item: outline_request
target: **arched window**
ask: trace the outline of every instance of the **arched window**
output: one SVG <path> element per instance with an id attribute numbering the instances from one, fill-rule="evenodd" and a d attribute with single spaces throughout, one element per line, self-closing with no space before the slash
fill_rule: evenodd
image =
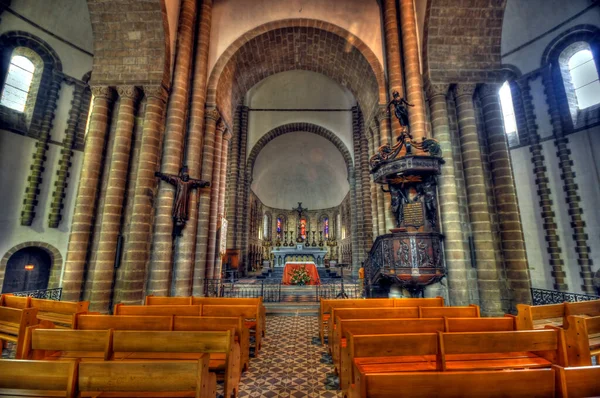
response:
<path id="1" fill-rule="evenodd" d="M 510 146 L 519 145 L 519 140 L 518 135 L 517 126 L 513 104 L 511 89 L 509 83 L 505 82 L 499 90 L 499 94 L 503 116 L 505 132 Z"/>
<path id="2" fill-rule="evenodd" d="M 270 238 L 269 234 L 270 230 L 269 225 L 269 218 L 268 214 L 264 214 L 263 221 L 263 238 L 267 240 Z"/>
<path id="3" fill-rule="evenodd" d="M 35 67 L 33 62 L 24 56 L 20 55 L 14 55 L 11 59 L 3 89 L 0 101 L 0 105 L 2 105 L 20 112 L 24 112 L 25 110 L 32 82 L 34 77 Z"/>
<path id="4" fill-rule="evenodd" d="M 324 217 L 323 220 L 323 234 L 325 239 L 328 239 L 329 237 L 329 221 L 328 217 Z"/>
<path id="5" fill-rule="evenodd" d="M 597 68 L 591 50 L 587 44 L 584 48 L 578 51 L 569 58 L 568 63 L 568 69 L 571 79 L 572 87 L 576 96 L 578 109 L 585 109 L 600 103 L 600 83 Z"/>
<path id="6" fill-rule="evenodd" d="M 302 239 L 304 240 L 307 238 L 306 234 L 306 230 L 307 220 L 304 218 L 303 217 L 300 221 L 300 234 Z"/>

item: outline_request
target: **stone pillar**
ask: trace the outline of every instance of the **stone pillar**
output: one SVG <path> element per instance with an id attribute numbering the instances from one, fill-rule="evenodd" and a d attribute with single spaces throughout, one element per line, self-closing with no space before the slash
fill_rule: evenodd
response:
<path id="1" fill-rule="evenodd" d="M 42 180 L 42 175 L 50 138 L 50 133 L 52 129 L 62 80 L 62 75 L 53 71 L 51 81 L 47 95 L 43 117 L 41 123 L 38 141 L 35 144 L 35 149 L 29 175 L 27 181 L 25 195 L 21 215 L 21 225 L 26 226 L 31 226 L 36 213 L 35 210 L 38 202 L 37 197 Z"/>
<path id="2" fill-rule="evenodd" d="M 409 114 L 410 130 L 411 134 L 415 140 L 419 141 L 427 135 L 426 126 L 426 112 L 424 103 L 423 86 L 423 81 L 421 73 L 419 56 L 420 52 L 417 34 L 417 26 L 415 17 L 414 0 L 400 0 L 400 6 L 403 58 L 405 68 L 406 80 L 407 101 L 415 106 L 409 108 Z"/>
<path id="3" fill-rule="evenodd" d="M 363 205 L 362 210 L 364 212 L 363 217 L 363 244 L 365 252 L 365 256 L 363 260 L 366 258 L 371 248 L 373 241 L 373 235 L 372 231 L 373 227 L 372 211 L 371 196 L 369 164 L 368 143 L 365 134 L 364 122 L 361 113 L 359 121 L 360 133 L 359 139 L 360 147 L 360 165 L 361 171 L 360 175 L 362 192 L 361 191 Z"/>
<path id="4" fill-rule="evenodd" d="M 351 190 L 352 190 L 353 218 L 352 224 L 353 228 L 352 237 L 353 242 L 356 239 L 357 244 L 354 253 L 358 265 L 365 259 L 365 247 L 364 243 L 365 239 L 364 233 L 365 229 L 365 219 L 366 215 L 364 211 L 365 208 L 362 193 L 363 193 L 362 186 L 361 169 L 360 118 L 358 107 L 352 107 L 353 136 L 354 168 L 355 173 L 353 177 L 348 181 L 352 181 Z M 355 262 L 353 258 L 353 263 Z"/>
<path id="5" fill-rule="evenodd" d="M 499 95 L 500 85 L 487 84 L 483 86 L 480 92 L 488 141 L 490 166 L 493 177 L 493 186 L 499 218 L 501 245 L 509 286 L 509 291 L 511 299 L 511 312 L 516 314 L 516 304 L 531 304 L 531 285 L 524 239 L 510 155 L 505 130 Z"/>
<path id="6" fill-rule="evenodd" d="M 160 168 L 160 157 L 165 105 L 167 94 L 165 89 L 161 86 L 144 86 L 143 90 L 147 99 L 143 127 L 135 185 L 133 201 L 132 212 L 129 229 L 129 235 L 125 237 L 123 248 L 123 276 L 116 281 L 116 302 L 121 302 L 127 304 L 141 304 L 143 297 L 150 251 L 150 242 L 152 233 L 154 209 L 153 205 L 157 184 L 155 173 Z"/>
<path id="7" fill-rule="evenodd" d="M 106 141 L 109 114 L 112 101 L 112 90 L 105 86 L 92 87 L 92 92 L 94 97 L 90 119 L 89 129 L 86 137 L 83 161 L 80 176 L 67 252 L 62 288 L 62 299 L 66 301 L 78 301 L 81 296 L 83 280 L 94 217 L 97 201 L 97 194 L 103 162 L 103 154 Z"/>
<path id="8" fill-rule="evenodd" d="M 482 312 L 488 316 L 497 316 L 504 313 L 502 309 L 499 275 L 495 258 L 493 237 L 488 206 L 488 200 L 481 157 L 481 153 L 475 117 L 475 111 L 473 101 L 475 85 L 458 85 L 455 90 L 457 106 L 460 141 L 464 167 L 464 172 L 467 183 L 467 190 L 468 206 L 473 235 L 473 241 L 475 246 L 480 304 Z"/>
<path id="9" fill-rule="evenodd" d="M 388 80 L 389 92 L 398 91 L 402 97 L 404 92 L 402 64 L 400 58 L 400 47 L 398 23 L 397 15 L 396 0 L 382 0 L 384 22 L 385 44 L 386 57 Z M 382 129 L 382 137 L 381 145 L 388 143 L 393 146 L 392 137 L 396 137 L 400 136 L 402 130 L 400 125 L 397 121 L 388 126 L 387 132 L 390 137 L 389 141 L 384 134 L 384 130 Z M 387 229 L 395 227 L 395 222 L 393 226 L 388 225 Z M 389 124 L 389 115 L 385 114 L 386 117 Z"/>
<path id="10" fill-rule="evenodd" d="M 468 266 L 465 256 L 465 249 L 461 224 L 454 164 L 446 98 L 449 86 L 444 84 L 428 86 L 428 94 L 433 133 L 434 138 L 439 142 L 445 162 L 442 166 L 441 174 L 438 178 L 439 201 L 442 230 L 444 237 L 444 255 L 447 268 L 450 305 L 470 305 L 468 286 Z"/>
<path id="11" fill-rule="evenodd" d="M 135 113 L 135 105 L 138 93 L 135 86 L 119 86 L 117 90 L 119 97 L 119 105 L 112 151 L 109 159 L 108 180 L 104 196 L 104 204 L 99 215 L 101 222 L 93 274 L 88 277 L 92 282 L 92 287 L 90 299 L 90 311 L 110 312 L 110 304 L 112 300 L 112 292 L 118 241 L 121 230 L 121 221 L 127 178 Z"/>
<path id="12" fill-rule="evenodd" d="M 217 221 L 220 225 L 217 225 L 217 231 L 221 227 L 220 223 L 221 217 L 225 217 L 225 201 L 227 186 L 227 174 L 228 158 L 229 146 L 232 135 L 227 129 L 223 135 L 221 151 L 221 169 L 220 184 L 221 188 L 219 194 L 218 210 L 217 214 L 218 216 Z M 215 246 L 215 268 L 213 275 L 216 279 L 221 279 L 221 268 L 222 264 L 220 255 L 219 254 L 220 247 L 219 246 L 220 241 L 216 241 Z M 220 240 L 227 240 L 227 236 L 220 235 Z"/>
<path id="13" fill-rule="evenodd" d="M 179 30 L 177 38 L 177 57 L 174 68 L 173 83 L 169 98 L 161 169 L 162 173 L 175 175 L 179 173 L 182 163 L 189 98 L 189 91 L 194 31 L 196 16 L 196 0 L 184 0 L 181 5 L 179 20 Z M 175 193 L 175 186 L 165 182 L 160 182 L 155 208 L 154 233 L 152 241 L 152 252 L 149 270 L 147 294 L 166 296 L 170 294 L 172 274 L 173 256 L 173 223 L 172 212 Z"/>
<path id="14" fill-rule="evenodd" d="M 378 118 L 380 131 L 380 135 L 381 145 L 390 144 L 391 147 L 393 144 L 392 140 L 391 142 L 389 116 L 386 111 L 382 109 L 378 114 Z M 382 234 L 389 233 L 389 230 L 396 227 L 396 223 L 391 207 L 391 198 L 390 194 L 381 191 L 381 196 L 383 196 L 385 225 L 384 230 Z"/>
<path id="15" fill-rule="evenodd" d="M 196 248 L 193 276 L 193 295 L 203 295 L 203 280 L 206 276 L 206 258 L 209 230 L 209 216 L 211 193 L 215 188 L 212 180 L 210 190 L 203 190 L 199 192 L 199 206 L 197 227 Z M 213 162 L 215 139 L 215 133 L 217 122 L 220 118 L 219 112 L 214 108 L 206 112 L 205 128 L 202 159 L 202 169 L 201 180 L 210 181 L 213 177 Z M 220 122 L 219 129 L 225 128 Z"/>
<path id="16" fill-rule="evenodd" d="M 359 211 L 357 202 L 356 179 L 355 175 L 356 171 L 355 167 L 349 171 L 350 199 L 350 211 L 351 215 L 349 220 L 350 226 L 350 238 L 352 250 L 351 260 L 352 268 L 352 276 L 357 278 L 360 265 L 360 255 L 359 234 L 358 234 L 360 219 Z"/>
<path id="17" fill-rule="evenodd" d="M 57 177 L 55 183 L 55 188 L 52 194 L 52 201 L 47 225 L 51 228 L 58 228 L 62 217 L 63 204 L 65 196 L 73 152 L 73 148 L 75 141 L 81 114 L 84 107 L 83 100 L 87 85 L 75 81 L 74 85 L 73 98 L 65 132 L 65 136 L 62 144 L 61 157 L 58 163 Z"/>
<path id="18" fill-rule="evenodd" d="M 221 174 L 222 160 L 222 150 L 225 131 L 225 125 L 221 123 L 215 135 L 213 162 L 213 169 L 211 186 L 210 205 L 208 216 L 208 242 L 205 256 L 206 260 L 206 279 L 217 279 L 218 275 L 214 275 L 215 267 L 216 243 L 217 228 L 219 206 L 219 202 L 222 186 Z"/>
<path id="19" fill-rule="evenodd" d="M 227 248 L 237 248 L 238 231 L 237 222 L 237 212 L 239 184 L 238 180 L 239 172 L 239 165 L 240 161 L 239 156 L 241 117 L 241 106 L 237 106 L 234 118 L 230 152 L 228 155 L 228 170 L 229 176 L 227 179 L 225 196 L 228 198 L 227 204 L 226 217 L 228 221 L 227 244 Z"/>
<path id="20" fill-rule="evenodd" d="M 189 118 L 189 128 L 186 146 L 186 154 L 185 159 L 190 171 L 190 178 L 200 178 L 201 174 L 202 157 L 205 126 L 206 87 L 208 70 L 208 58 L 212 13 L 212 0 L 198 0 L 201 4 L 199 21 L 197 25 L 195 57 L 194 63 L 192 96 Z M 192 278 L 195 260 L 197 226 L 198 228 L 198 210 L 199 192 L 193 192 L 189 198 L 189 212 L 187 225 L 182 232 L 182 236 L 177 239 L 174 260 L 174 295 L 179 296 L 189 296 L 192 292 Z"/>
<path id="21" fill-rule="evenodd" d="M 592 260 L 590 257 L 590 249 L 586 242 L 588 237 L 585 231 L 586 224 L 583 218 L 583 211 L 580 205 L 580 198 L 573 168 L 573 162 L 571 156 L 571 151 L 568 146 L 569 139 L 564 135 L 562 118 L 558 101 L 554 87 L 554 81 L 560 81 L 560 71 L 557 67 L 554 71 L 550 67 L 546 67 L 542 72 L 542 78 L 545 89 L 546 97 L 555 139 L 554 143 L 557 149 L 557 155 L 561 172 L 560 176 L 563 182 L 563 190 L 566 196 L 566 201 L 573 231 L 572 235 L 575 242 L 575 250 L 577 254 L 577 259 L 580 269 L 580 275 L 583 282 L 581 288 L 585 294 L 596 294 L 593 284 L 593 274 L 591 270 Z"/>
<path id="22" fill-rule="evenodd" d="M 375 184 L 372 177 L 369 172 L 369 183 L 371 203 L 372 220 L 372 224 L 373 240 L 379 235 L 379 217 L 378 212 L 377 189 L 377 184 Z M 372 126 L 366 131 L 368 132 L 367 137 L 368 150 L 369 158 L 374 155 L 374 148 L 375 134 L 374 130 L 376 127 Z"/>
<path id="23" fill-rule="evenodd" d="M 518 90 L 512 89 L 513 98 L 519 99 L 523 107 L 522 111 L 526 122 L 524 126 L 518 126 L 527 130 L 531 145 L 529 149 L 531 154 L 531 160 L 537 188 L 537 192 L 542 219 L 550 265 L 552 269 L 551 274 L 554 280 L 554 289 L 561 291 L 568 291 L 568 286 L 566 282 L 566 273 L 563 268 L 564 264 L 561 254 L 561 249 L 559 243 L 559 239 L 551 195 L 551 191 L 543 149 L 538 132 L 538 127 L 535 121 L 535 113 L 531 91 L 528 80 L 518 80 L 516 83 Z"/>
<path id="24" fill-rule="evenodd" d="M 386 214 L 384 196 L 385 194 L 382 190 L 379 184 L 374 183 L 377 200 L 377 205 L 378 213 L 377 211 L 378 219 L 378 235 L 382 235 L 386 233 Z M 374 130 L 374 153 L 378 150 L 381 145 L 380 142 L 380 128 L 378 124 Z"/>

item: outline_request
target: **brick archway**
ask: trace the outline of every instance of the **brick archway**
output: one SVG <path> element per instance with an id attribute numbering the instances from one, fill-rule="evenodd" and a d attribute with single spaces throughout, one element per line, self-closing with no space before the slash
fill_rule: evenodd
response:
<path id="1" fill-rule="evenodd" d="M 211 72 L 207 88 L 207 106 L 215 106 L 220 110 L 225 121 L 230 124 L 236 107 L 242 102 L 247 91 L 260 81 L 276 73 L 293 70 L 307 70 L 323 74 L 334 80 L 351 91 L 355 97 L 365 116 L 365 120 L 369 120 L 376 110 L 379 103 L 385 103 L 387 98 L 385 79 L 383 68 L 375 55 L 368 46 L 357 37 L 340 27 L 320 20 L 304 19 L 287 19 L 264 24 L 246 33 L 235 41 L 220 57 Z"/>
<path id="2" fill-rule="evenodd" d="M 0 288 L 3 286 L 6 268 L 9 260 L 15 253 L 24 248 L 33 247 L 39 248 L 47 252 L 50 256 L 52 261 L 48 286 L 49 290 L 50 289 L 59 287 L 63 264 L 63 258 L 58 249 L 48 243 L 35 241 L 30 241 L 21 243 L 11 248 L 5 253 L 0 261 Z"/>
<path id="3" fill-rule="evenodd" d="M 310 123 L 290 123 L 274 128 L 260 138 L 253 147 L 248 157 L 246 170 L 247 176 L 251 179 L 255 162 L 261 150 L 271 141 L 276 138 L 285 134 L 296 132 L 306 132 L 318 135 L 328 140 L 339 150 L 343 157 L 347 167 L 348 177 L 352 176 L 353 168 L 353 161 L 349 150 L 336 134 L 326 128 Z"/>

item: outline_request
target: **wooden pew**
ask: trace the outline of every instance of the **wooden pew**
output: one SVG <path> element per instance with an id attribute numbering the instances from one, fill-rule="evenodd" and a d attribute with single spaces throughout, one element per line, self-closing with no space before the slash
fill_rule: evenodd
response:
<path id="1" fill-rule="evenodd" d="M 23 345 L 27 327 L 32 326 L 38 323 L 36 316 L 38 311 L 36 308 L 29 308 L 21 309 L 6 307 L 0 307 L 0 341 L 8 341 L 16 343 L 16 359 L 20 359 L 22 357 Z M 0 348 L 1 350 L 5 344 L 0 344 Z"/>
<path id="2" fill-rule="evenodd" d="M 173 316 L 139 316 L 117 315 L 77 315 L 76 320 L 75 329 L 82 330 L 106 330 L 110 329 L 121 330 L 133 330 L 168 331 L 173 329 Z"/>
<path id="3" fill-rule="evenodd" d="M 63 360 L 68 359 L 72 360 L 76 359 L 85 360 L 108 360 L 113 357 L 112 346 L 112 329 L 108 330 L 81 330 L 59 329 L 45 329 L 36 326 L 27 328 L 23 358 L 35 360 Z"/>
<path id="4" fill-rule="evenodd" d="M 176 306 L 172 305 L 154 305 L 150 306 L 138 305 L 131 305 L 117 304 L 114 309 L 114 315 L 123 315 L 146 316 L 200 316 L 202 313 L 202 305 L 191 305 L 187 306 L 179 305 Z"/>
<path id="5" fill-rule="evenodd" d="M 437 318 L 441 317 L 460 318 L 480 318 L 480 310 L 479 306 L 473 304 L 468 306 L 442 307 L 419 307 L 419 318 Z"/>
<path id="6" fill-rule="evenodd" d="M 573 302 L 565 302 L 565 319 L 568 324 L 568 316 L 575 315 L 582 315 L 590 317 L 600 316 L 600 300 L 591 300 L 593 301 Z"/>
<path id="7" fill-rule="evenodd" d="M 87 301 L 76 302 L 60 301 L 31 298 L 30 304 L 32 308 L 37 308 L 38 310 L 37 318 L 41 321 L 47 321 L 59 326 L 73 328 L 77 314 L 88 312 L 89 302 Z"/>
<path id="8" fill-rule="evenodd" d="M 573 367 L 565 368 L 555 365 L 553 367 L 557 373 L 557 398 L 573 398 L 596 397 L 600 396 L 600 366 L 578 367 Z"/>
<path id="9" fill-rule="evenodd" d="M 444 318 L 445 328 L 444 332 L 480 332 L 503 331 L 512 331 L 516 330 L 515 318 L 511 316 L 506 316 L 504 317 L 474 318 L 454 318 L 446 317 Z"/>
<path id="10" fill-rule="evenodd" d="M 545 330 L 523 331 L 448 333 L 438 332 L 440 349 L 438 358 L 441 370 L 448 371 L 499 370 L 506 369 L 541 368 L 549 368 L 553 364 L 563 365 L 567 363 L 566 349 L 562 330 Z"/>
<path id="11" fill-rule="evenodd" d="M 592 357 L 600 357 L 600 316 L 593 317 L 575 316 L 571 315 L 566 318 L 568 318 L 568 328 L 565 329 L 565 334 L 568 357 L 568 363 L 570 367 L 581 366 L 592 366 Z"/>
<path id="12" fill-rule="evenodd" d="M 227 331 L 202 331 L 198 332 L 174 331 L 114 331 L 112 348 L 115 355 L 127 361 L 134 360 L 152 360 L 172 359 L 182 360 L 197 359 L 204 354 L 210 354 L 209 370 L 224 373 L 224 385 L 225 397 L 236 396 L 240 378 L 240 345 L 234 342 L 234 331 L 232 329 Z"/>
<path id="13" fill-rule="evenodd" d="M 218 305 L 202 305 L 202 316 L 219 317 L 241 317 L 245 319 L 245 323 L 251 328 L 253 327 L 255 331 L 255 356 L 258 355 L 258 351 L 260 350 L 262 342 L 262 323 L 260 320 L 260 312 L 256 305 L 234 305 L 230 306 Z M 257 323 L 249 322 L 247 319 L 255 319 Z"/>
<path id="14" fill-rule="evenodd" d="M 415 333 L 380 335 L 356 335 L 346 333 L 347 339 L 346 355 L 341 365 L 340 384 L 341 390 L 346 390 L 356 382 L 356 376 L 361 373 L 402 372 L 432 371 L 441 370 L 437 361 L 438 347 L 438 338 L 436 333 Z"/>
<path id="15" fill-rule="evenodd" d="M 566 329 L 568 326 L 567 316 L 572 315 L 600 316 L 600 300 L 593 300 L 591 301 L 578 302 L 572 303 L 568 302 L 557 304 L 543 305 L 535 306 L 520 304 L 517 305 L 518 314 L 517 315 L 517 326 L 518 330 L 525 330 L 542 329 L 547 326 L 563 327 Z"/>
<path id="16" fill-rule="evenodd" d="M 79 366 L 78 386 L 80 393 L 79 397 L 103 397 L 107 396 L 130 397 L 194 397 L 198 398 L 215 397 L 214 378 L 210 376 L 208 369 L 209 363 L 208 354 L 195 361 L 115 361 L 97 362 L 82 362 Z"/>
<path id="17" fill-rule="evenodd" d="M 192 305 L 192 296 L 184 297 L 173 297 L 161 296 L 147 295 L 145 299 L 145 305 Z"/>
<path id="18" fill-rule="evenodd" d="M 383 298 L 381 299 L 320 299 L 319 324 L 319 334 L 322 346 L 324 345 L 325 333 L 325 329 L 331 316 L 331 308 L 369 308 L 376 307 L 381 308 L 390 307 L 394 307 L 394 299 L 387 299 Z"/>
<path id="19" fill-rule="evenodd" d="M 442 307 L 445 305 L 443 297 L 438 296 L 433 298 L 397 298 L 393 299 L 394 301 L 394 307 Z"/>
<path id="20" fill-rule="evenodd" d="M 254 298 L 237 298 L 215 297 L 192 297 L 192 303 L 196 305 L 200 304 L 204 305 L 256 305 L 258 308 L 258 312 L 259 318 L 257 318 L 257 322 L 260 321 L 262 326 L 262 337 L 264 337 L 266 332 L 266 309 L 263 303 L 262 297 Z"/>
<path id="21" fill-rule="evenodd" d="M 428 398 L 432 397 L 443 398 L 503 398 L 507 397 L 516 398 L 544 398 L 555 397 L 555 371 L 551 369 L 536 369 L 530 370 L 496 371 L 464 372 L 436 372 L 381 374 L 362 374 L 357 377 L 357 384 L 351 388 L 346 397 L 351 398 L 386 398 L 397 397 Z"/>
<path id="22" fill-rule="evenodd" d="M 31 308 L 30 302 L 32 297 L 27 297 L 15 296 L 12 294 L 2 294 L 0 297 L 0 306 L 20 309 Z"/>
<path id="23" fill-rule="evenodd" d="M 66 361 L 57 363 L 56 361 L 37 361 L 0 359 L 0 397 L 14 397 L 23 396 L 46 397 L 57 397 L 76 398 L 76 381 L 77 363 L 74 361 Z"/>
<path id="24" fill-rule="evenodd" d="M 173 330 L 178 331 L 222 331 L 234 328 L 236 337 L 240 345 L 241 358 L 240 363 L 241 366 L 240 373 L 248 369 L 249 365 L 249 349 L 250 345 L 249 336 L 249 329 L 245 326 L 243 318 L 239 317 L 190 317 L 176 316 L 174 319 L 174 325 Z"/>

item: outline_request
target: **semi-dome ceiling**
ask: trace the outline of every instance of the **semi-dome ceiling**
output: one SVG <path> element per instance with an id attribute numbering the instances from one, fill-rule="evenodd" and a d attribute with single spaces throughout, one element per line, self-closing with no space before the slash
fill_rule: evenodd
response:
<path id="1" fill-rule="evenodd" d="M 310 209 L 323 209 L 339 205 L 349 191 L 347 167 L 343 157 L 339 150 L 327 139 L 315 134 L 304 132 L 295 132 L 282 135 L 269 142 L 262 150 L 258 156 L 254 165 L 253 180 L 251 188 L 265 205 L 276 208 L 285 209 L 294 207 L 299 202 Z"/>

